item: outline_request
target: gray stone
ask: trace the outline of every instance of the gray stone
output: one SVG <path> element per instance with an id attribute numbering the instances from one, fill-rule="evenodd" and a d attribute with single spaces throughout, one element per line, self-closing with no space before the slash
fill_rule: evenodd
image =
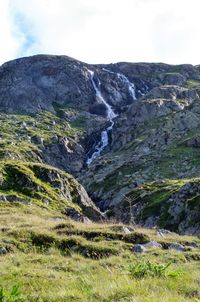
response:
<path id="1" fill-rule="evenodd" d="M 135 244 L 133 247 L 132 251 L 136 253 L 142 253 L 146 251 L 146 247 L 145 249 L 144 245 L 140 244 Z"/>
<path id="2" fill-rule="evenodd" d="M 158 229 L 157 234 L 157 235 L 161 237 L 165 237 L 167 235 L 174 234 L 170 231 L 165 229 Z"/>
<path id="3" fill-rule="evenodd" d="M 200 244 L 199 244 L 196 242 L 189 242 L 185 243 L 186 246 L 196 248 L 200 248 Z"/>
<path id="4" fill-rule="evenodd" d="M 1 247 L 0 250 L 0 255 L 4 255 L 8 253 L 7 249 L 5 247 Z"/>
<path id="5" fill-rule="evenodd" d="M 171 249 L 173 249 L 179 251 L 185 251 L 185 247 L 182 245 L 178 243 L 174 243 L 170 244 L 168 248 Z"/>
<path id="6" fill-rule="evenodd" d="M 129 228 L 123 226 L 122 229 L 125 234 L 130 234 L 131 232 L 129 229 Z"/>
<path id="7" fill-rule="evenodd" d="M 90 220 L 85 216 L 79 212 L 75 209 L 71 207 L 67 207 L 69 208 L 66 208 L 64 212 L 66 216 L 67 216 L 76 221 L 84 222 L 85 223 L 90 222 Z"/>
<path id="8" fill-rule="evenodd" d="M 143 247 L 148 248 L 162 248 L 162 245 L 159 243 L 155 241 L 151 241 L 145 244 L 143 244 Z"/>

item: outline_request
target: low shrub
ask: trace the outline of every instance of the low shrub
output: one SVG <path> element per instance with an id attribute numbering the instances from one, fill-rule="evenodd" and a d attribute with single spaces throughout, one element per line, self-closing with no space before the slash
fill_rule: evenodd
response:
<path id="1" fill-rule="evenodd" d="M 172 264 L 171 263 L 165 264 L 157 264 L 149 261 L 147 262 L 138 263 L 134 264 L 131 264 L 128 269 L 132 277 L 139 279 L 146 277 L 166 277 L 164 276 L 176 277 L 180 275 L 180 272 L 176 271 L 167 271 L 168 267 Z"/>
<path id="2" fill-rule="evenodd" d="M 0 302 L 22 302 L 24 301 L 21 297 L 19 286 L 13 286 L 10 292 L 6 291 L 4 288 L 0 287 Z"/>

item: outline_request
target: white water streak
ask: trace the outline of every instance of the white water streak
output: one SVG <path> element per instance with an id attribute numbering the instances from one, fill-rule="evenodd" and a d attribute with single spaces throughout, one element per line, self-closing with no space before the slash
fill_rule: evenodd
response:
<path id="1" fill-rule="evenodd" d="M 117 116 L 114 112 L 112 108 L 106 101 L 102 95 L 101 93 L 100 86 L 101 84 L 98 78 L 98 87 L 96 83 L 95 84 L 94 76 L 94 72 L 88 69 L 87 71 L 88 71 L 93 87 L 94 88 L 97 99 L 105 105 L 107 110 L 107 118 L 111 125 L 101 132 L 101 141 L 96 145 L 95 150 L 91 156 L 86 160 L 87 165 L 90 165 L 95 159 L 101 155 L 101 153 L 105 147 L 109 144 L 109 139 L 108 132 L 111 131 L 114 125 L 114 123 L 113 119 Z"/>
<path id="2" fill-rule="evenodd" d="M 107 69 L 103 68 L 103 70 L 112 74 L 118 75 L 117 76 L 128 88 L 130 94 L 133 100 L 134 100 L 138 99 L 136 98 L 135 89 L 135 85 L 131 82 L 129 80 L 124 74 L 118 73 L 113 72 Z"/>
<path id="3" fill-rule="evenodd" d="M 129 79 L 124 75 L 120 73 L 117 73 L 118 78 L 120 79 L 128 86 L 129 92 L 133 100 L 136 100 L 135 89 L 135 85 L 129 81 Z"/>

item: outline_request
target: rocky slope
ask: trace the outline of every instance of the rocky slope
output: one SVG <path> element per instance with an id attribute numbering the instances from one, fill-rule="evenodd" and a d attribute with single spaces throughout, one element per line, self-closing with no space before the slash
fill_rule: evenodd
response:
<path id="1" fill-rule="evenodd" d="M 107 211 L 107 215 L 125 221 L 134 220 L 138 223 L 150 226 L 160 225 L 163 227 L 185 233 L 200 234 L 200 214 L 199 205 L 200 183 L 199 179 L 200 169 L 199 152 L 200 142 L 199 123 L 200 105 L 200 66 L 184 65 L 170 65 L 159 63 L 120 63 L 104 65 L 90 65 L 65 56 L 40 55 L 4 63 L 0 68 L 0 122 L 1 126 L 0 157 L 2 164 L 9 159 L 25 164 L 32 162 L 31 166 L 48 164 L 72 174 L 82 183 L 97 206 Z M 89 165 L 86 164 L 88 157 L 92 155 L 100 142 L 104 144 L 100 156 Z M 101 215 L 98 210 L 87 197 L 87 203 L 93 210 L 94 217 Z M 108 116 L 109 107 L 116 114 L 112 126 Z M 59 194 L 64 194 L 60 187 Z M 78 192 L 79 197 L 84 192 Z"/>
<path id="2" fill-rule="evenodd" d="M 70 175 L 62 171 L 47 165 L 36 163 L 7 160 L 7 161 L 0 162 L 0 201 L 5 203 L 6 202 L 16 203 L 17 202 L 29 205 L 35 204 L 44 208 L 57 210 L 77 220 L 84 221 L 85 217 L 97 220 L 103 219 L 103 217 L 92 201 L 83 187 Z"/>

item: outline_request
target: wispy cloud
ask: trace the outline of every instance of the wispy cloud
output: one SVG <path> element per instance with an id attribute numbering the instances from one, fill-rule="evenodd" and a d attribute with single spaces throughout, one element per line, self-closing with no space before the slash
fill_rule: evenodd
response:
<path id="1" fill-rule="evenodd" d="M 9 3 L 7 0 L 4 0 L 0 1 L 0 46 L 1 44 L 0 51 L 0 62 L 3 62 L 16 56 L 16 52 L 18 48 L 20 41 L 13 32 L 12 29 L 13 26 L 12 21 L 9 10 Z"/>
<path id="2" fill-rule="evenodd" d="M 14 25 L 14 27 L 10 30 L 12 30 L 13 38 L 14 36 L 16 40 L 20 40 L 21 44 L 20 42 L 18 49 L 17 56 L 22 56 L 26 54 L 28 50 L 32 48 L 31 47 L 37 43 L 37 39 L 34 34 L 34 30 L 33 32 L 32 29 L 31 22 L 27 19 L 26 15 L 25 15 L 20 12 L 13 12 L 12 17 Z"/>
<path id="3" fill-rule="evenodd" d="M 0 58 L 1 62 L 20 56 L 25 56 L 40 53 L 65 54 L 87 62 L 95 63 L 123 61 L 163 61 L 169 63 L 185 63 L 190 62 L 195 64 L 200 63 L 200 38 L 199 33 L 200 29 L 199 18 L 200 0 L 194 0 L 105 0 L 27 0 L 0 0 L 0 39 L 1 43 Z"/>

